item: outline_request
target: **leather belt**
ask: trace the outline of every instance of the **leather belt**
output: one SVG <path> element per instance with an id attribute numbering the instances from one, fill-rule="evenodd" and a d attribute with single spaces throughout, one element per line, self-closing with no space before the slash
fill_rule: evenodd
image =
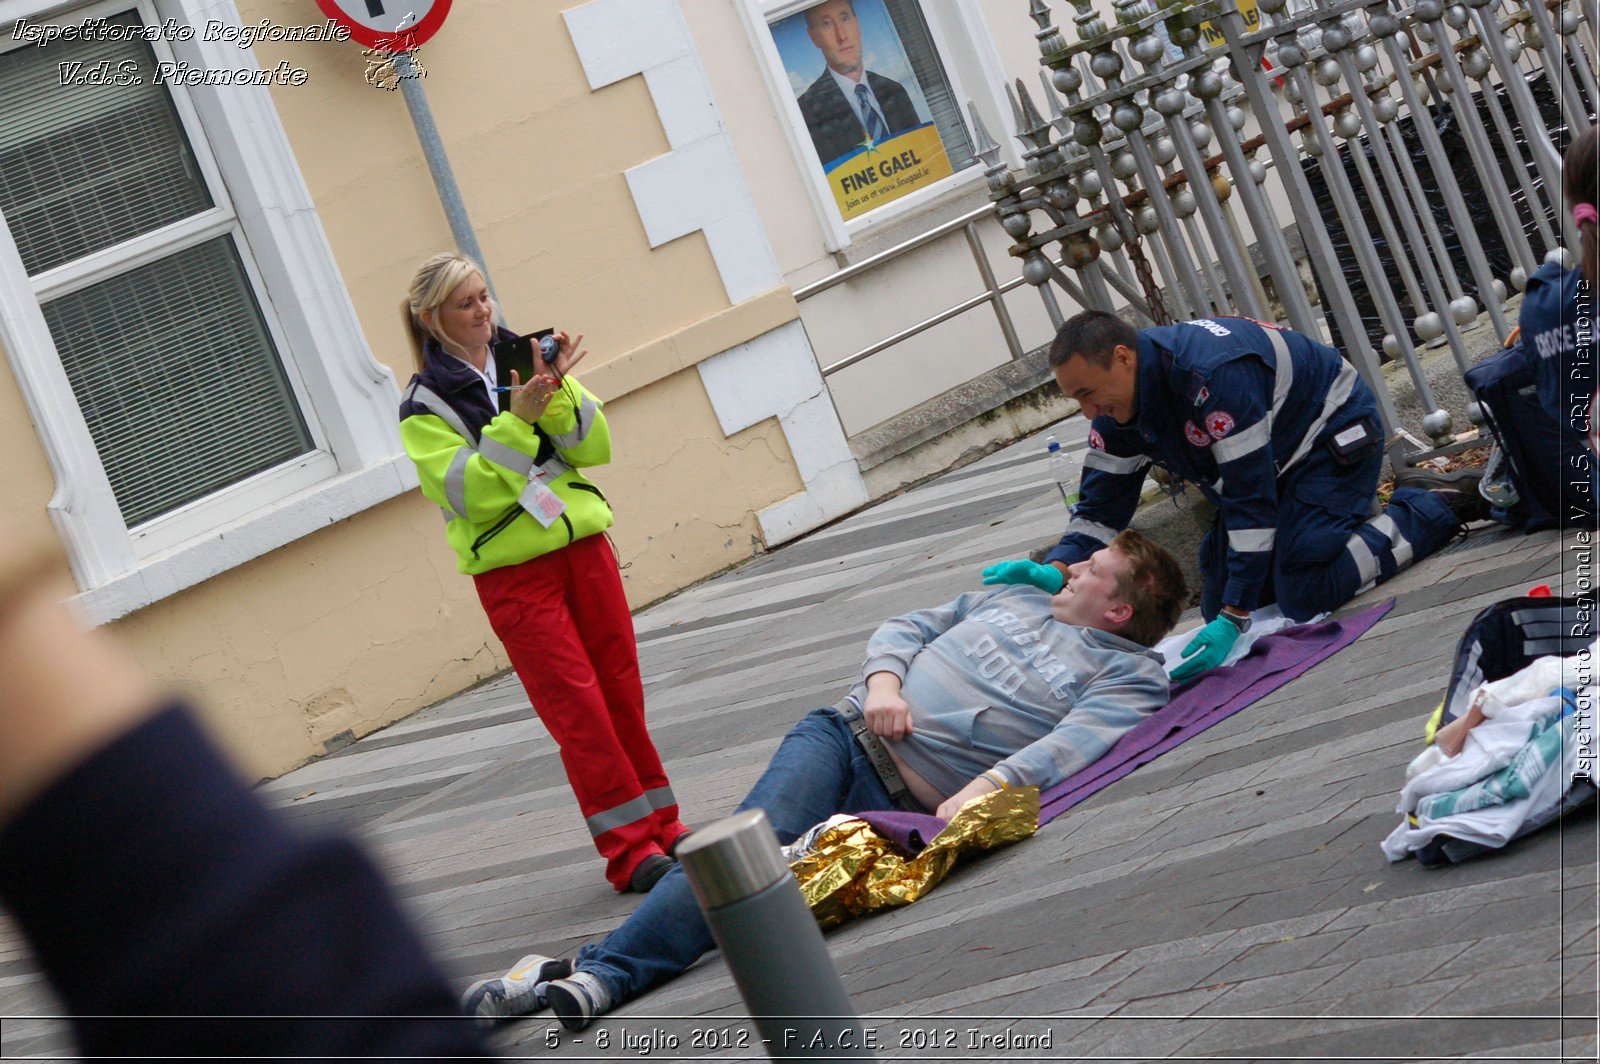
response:
<path id="1" fill-rule="evenodd" d="M 928 812 L 911 793 L 881 738 L 872 733 L 861 710 L 850 698 L 845 697 L 834 708 L 848 725 L 855 740 L 867 756 L 870 764 L 884 786 L 893 805 L 899 810 L 923 813 Z"/>

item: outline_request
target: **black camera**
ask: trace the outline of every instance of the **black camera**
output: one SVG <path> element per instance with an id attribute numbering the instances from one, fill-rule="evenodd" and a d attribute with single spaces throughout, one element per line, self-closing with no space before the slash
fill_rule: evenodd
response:
<path id="1" fill-rule="evenodd" d="M 543 329 L 531 334 L 493 343 L 493 351 L 499 372 L 507 381 L 512 370 L 518 371 L 520 381 L 526 382 L 534 376 L 534 352 L 536 347 L 540 360 L 546 365 L 553 365 L 560 352 L 560 343 L 553 334 L 554 329 Z"/>

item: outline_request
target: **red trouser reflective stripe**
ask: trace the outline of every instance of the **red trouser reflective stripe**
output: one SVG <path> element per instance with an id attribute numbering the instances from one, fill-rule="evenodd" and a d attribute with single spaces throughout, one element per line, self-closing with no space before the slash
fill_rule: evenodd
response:
<path id="1" fill-rule="evenodd" d="M 611 547 L 602 535 L 593 535 L 533 560 L 476 575 L 476 586 L 494 632 L 503 643 L 539 717 L 557 743 L 565 770 L 601 855 L 607 860 L 606 878 L 621 891 L 636 865 L 646 856 L 663 851 L 684 831 L 661 761 L 645 725 L 643 692 L 632 621 Z"/>

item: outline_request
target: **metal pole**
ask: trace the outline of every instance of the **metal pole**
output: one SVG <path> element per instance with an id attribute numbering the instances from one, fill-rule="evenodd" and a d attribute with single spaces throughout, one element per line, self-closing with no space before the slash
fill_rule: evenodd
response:
<path id="1" fill-rule="evenodd" d="M 678 856 L 707 922 L 771 1056 L 872 1061 L 862 1023 L 789 868 L 765 813 L 751 808 L 696 831 L 679 847 Z"/>
<path id="2" fill-rule="evenodd" d="M 1429 160 L 1453 227 L 1466 253 L 1480 301 L 1488 311 L 1498 336 L 1502 342 L 1509 336 L 1509 329 L 1484 250 L 1454 174 L 1450 169 L 1431 111 L 1423 105 L 1409 72 L 1408 60 L 1396 36 L 1399 30 L 1398 20 L 1384 7 L 1372 14 L 1372 31 L 1384 43 L 1396 72 L 1396 83 L 1413 119 L 1413 125 L 1422 141 L 1424 157 Z"/>
<path id="3" fill-rule="evenodd" d="M 434 183 L 458 249 L 477 263 L 484 272 L 484 280 L 498 308 L 499 301 L 468 215 L 411 53 L 403 50 L 394 54 L 393 66 Z"/>
<path id="4" fill-rule="evenodd" d="M 1378 362 L 1329 242 L 1304 176 L 1300 170 L 1298 156 L 1278 114 L 1275 99 L 1265 90 L 1264 79 L 1255 74 L 1260 58 L 1259 46 L 1245 46 L 1243 19 L 1235 6 L 1219 15 L 1213 22 L 1223 32 L 1228 50 L 1287 192 L 1308 255 L 1317 267 L 1323 281 L 1321 295 L 1325 307 L 1337 323 L 1351 359 L 1375 394 L 1386 434 L 1391 462 L 1397 466 L 1403 465 L 1405 450 L 1397 434 L 1399 416 L 1378 369 Z"/>
<path id="5" fill-rule="evenodd" d="M 963 225 L 963 232 L 991 301 L 997 319 L 1012 359 L 1019 359 L 1025 353 L 1019 340 L 1011 317 L 979 238 L 974 224 Z"/>

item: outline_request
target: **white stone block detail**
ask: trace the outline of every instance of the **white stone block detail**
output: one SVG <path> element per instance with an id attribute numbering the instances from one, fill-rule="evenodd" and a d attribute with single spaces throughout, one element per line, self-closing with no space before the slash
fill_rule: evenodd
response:
<path id="1" fill-rule="evenodd" d="M 681 56 L 694 54 L 693 44 L 677 0 L 591 0 L 591 2 L 565 11 L 563 15 L 591 88 L 598 89 Z"/>
<path id="2" fill-rule="evenodd" d="M 698 370 L 724 432 L 731 435 L 773 416 L 779 420 L 806 490 L 774 504 L 757 515 L 768 546 L 792 539 L 868 502 L 866 490 L 801 323 L 795 321 L 699 363 Z"/>
<path id="3" fill-rule="evenodd" d="M 677 0 L 594 0 L 563 14 L 592 88 L 597 89 L 633 74 L 643 74 L 673 151 L 626 171 L 629 187 L 652 247 L 702 230 L 730 302 L 735 304 L 782 285 L 782 276 L 716 104 L 710 83 L 697 54 Z"/>

